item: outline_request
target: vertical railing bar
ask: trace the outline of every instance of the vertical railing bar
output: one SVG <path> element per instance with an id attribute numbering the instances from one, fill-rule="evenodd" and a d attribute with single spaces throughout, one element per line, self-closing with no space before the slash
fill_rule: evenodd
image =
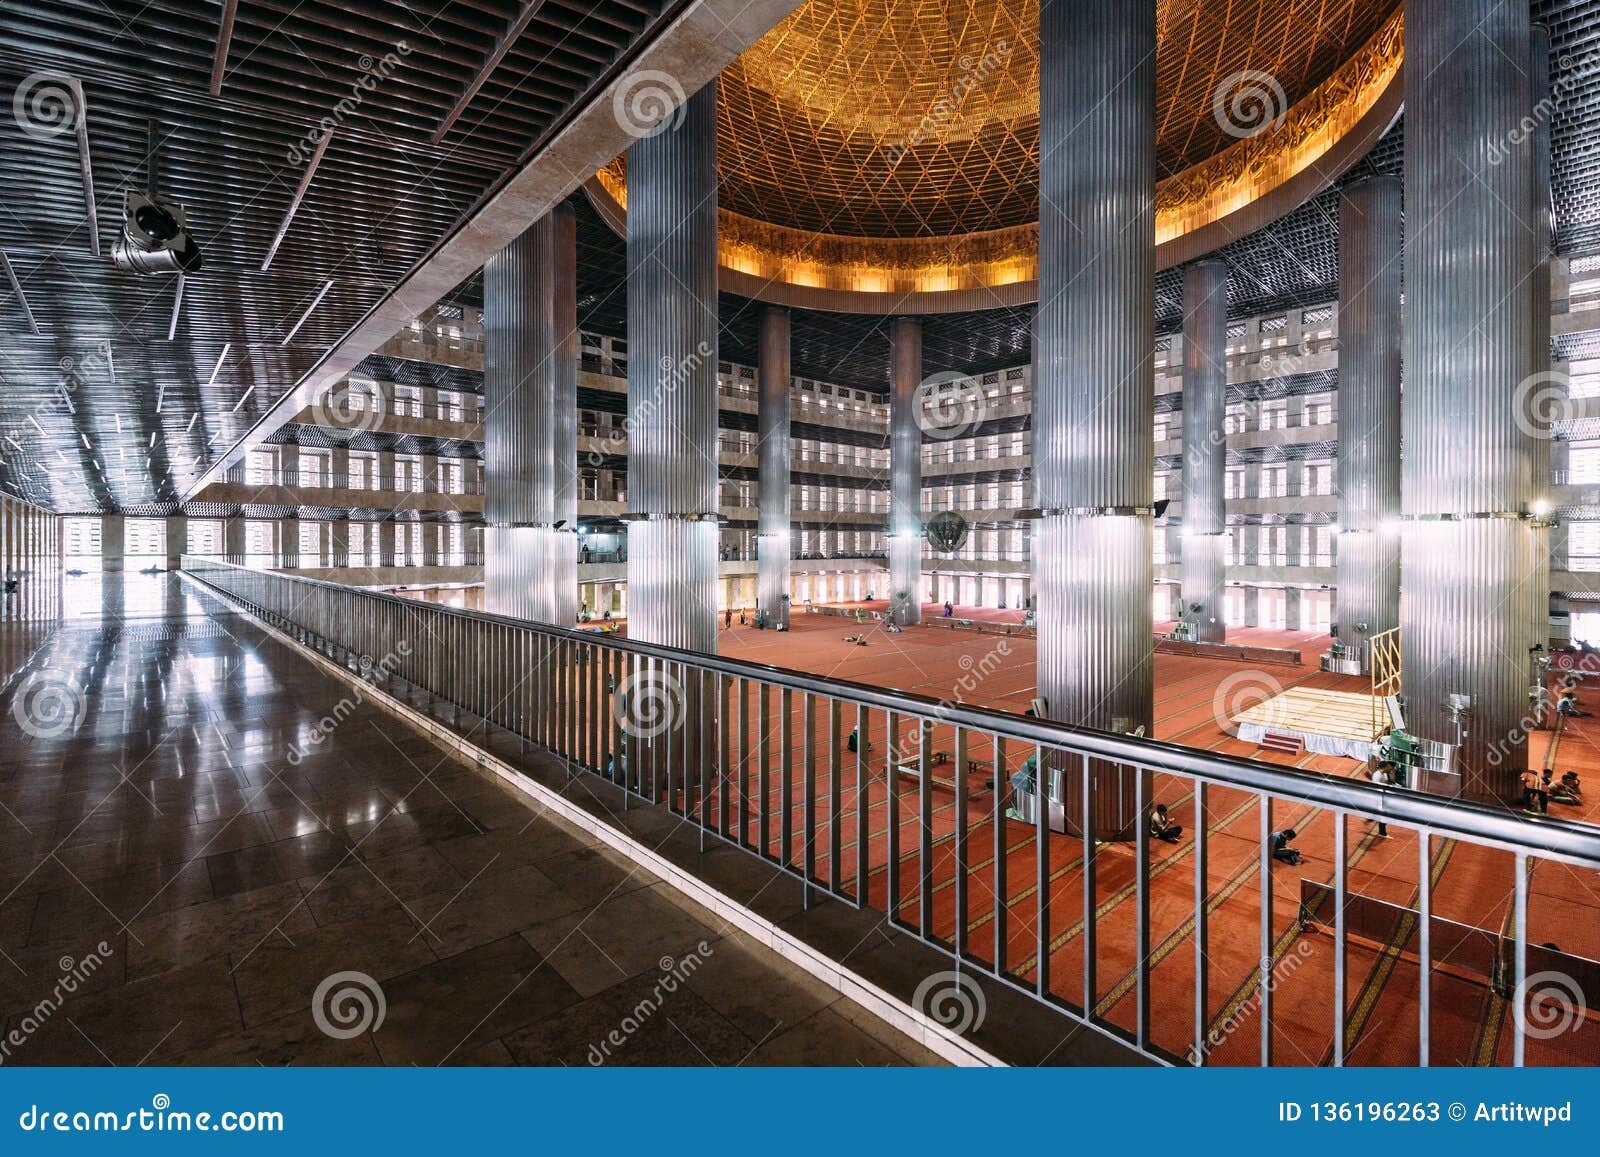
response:
<path id="1" fill-rule="evenodd" d="M 932 890 L 933 857 L 932 788 L 933 768 L 932 725 L 927 719 L 917 718 L 919 750 L 918 831 L 918 918 L 920 935 L 928 939 L 933 939 L 932 918 L 933 899 Z"/>
<path id="2" fill-rule="evenodd" d="M 757 823 L 760 855 L 771 856 L 770 813 L 770 780 L 769 765 L 772 734 L 770 686 L 764 682 L 758 684 L 758 704 L 759 714 L 757 720 L 758 749 L 757 788 L 759 807 Z"/>
<path id="3" fill-rule="evenodd" d="M 1007 966 L 1008 904 L 1007 860 L 1008 842 L 1008 827 L 1005 802 L 1008 797 L 1009 778 L 1006 773 L 1004 738 L 997 733 L 993 738 L 994 787 L 992 792 L 993 836 L 993 961 L 996 975 L 1005 975 Z"/>
<path id="4" fill-rule="evenodd" d="M 739 682 L 740 725 L 739 748 L 739 818 L 738 841 L 741 847 L 749 848 L 750 812 L 749 786 L 751 749 L 750 720 L 750 680 L 742 677 Z"/>
<path id="5" fill-rule="evenodd" d="M 815 875 L 815 845 L 817 836 L 815 811 L 816 773 L 815 765 L 816 745 L 816 697 L 807 691 L 804 695 L 803 715 L 804 719 L 804 733 L 802 780 L 803 801 L 802 810 L 802 896 L 803 906 L 809 907 L 811 882 Z"/>
<path id="6" fill-rule="evenodd" d="M 725 837 L 729 832 L 730 781 L 732 770 L 733 735 L 730 690 L 735 678 L 718 673 L 717 677 L 718 693 L 718 707 L 720 723 L 718 731 L 720 756 L 717 772 L 717 830 Z"/>
<path id="7" fill-rule="evenodd" d="M 1429 1067 L 1431 1062 L 1431 982 L 1432 960 L 1431 936 L 1432 902 L 1431 836 L 1429 829 L 1418 829 L 1419 843 L 1419 999 L 1418 1003 L 1419 1033 L 1419 1067 Z"/>
<path id="8" fill-rule="evenodd" d="M 1334 932 L 1333 1067 L 1343 1067 L 1345 1063 L 1346 1008 L 1347 1004 L 1346 915 L 1348 878 L 1347 851 L 1347 818 L 1344 812 L 1335 809 L 1331 814 L 1334 827 Z"/>
<path id="9" fill-rule="evenodd" d="M 1194 786 L 1193 852 L 1194 868 L 1194 930 L 1195 948 L 1194 971 L 1194 1065 L 1205 1066 L 1209 1048 L 1209 783 L 1196 778 Z"/>
<path id="10" fill-rule="evenodd" d="M 1271 1065 L 1271 995 L 1270 963 L 1272 925 L 1271 796 L 1262 794 L 1259 805 L 1260 827 L 1260 926 L 1258 952 L 1259 962 L 1258 1003 L 1260 1018 L 1260 1065 L 1264 1067 Z"/>
<path id="11" fill-rule="evenodd" d="M 1153 773 L 1142 767 L 1134 767 L 1135 807 L 1136 955 L 1136 1013 L 1135 1026 L 1136 1048 L 1146 1053 L 1149 1048 L 1150 1024 L 1150 897 L 1149 826 L 1150 795 L 1153 785 Z"/>
<path id="12" fill-rule="evenodd" d="M 855 845 L 856 869 L 856 904 L 865 907 L 868 902 L 868 874 L 869 866 L 868 847 L 870 836 L 870 809 L 869 805 L 870 785 L 868 766 L 870 711 L 864 706 L 857 703 L 855 711 L 856 724 L 855 783 L 856 838 Z"/>
<path id="13" fill-rule="evenodd" d="M 953 946 L 958 966 L 966 954 L 968 907 L 969 902 L 968 889 L 968 810 L 967 805 L 969 785 L 967 730 L 959 725 L 955 729 L 953 756 L 955 763 L 955 802 L 954 855 L 955 925 L 953 935 Z"/>
<path id="14" fill-rule="evenodd" d="M 1084 1014 L 1086 1020 L 1093 1022 L 1098 1001 L 1097 982 L 1097 860 L 1093 800 L 1093 768 L 1089 757 L 1085 754 L 1082 758 L 1081 781 L 1082 800 L 1081 806 L 1083 894 Z"/>
<path id="15" fill-rule="evenodd" d="M 791 722 L 793 718 L 791 690 L 785 687 L 779 692 L 779 724 L 781 731 L 779 743 L 780 757 L 780 798 L 782 810 L 779 819 L 781 850 L 777 861 L 787 867 L 793 863 L 793 738 Z"/>
<path id="16" fill-rule="evenodd" d="M 842 869 L 840 861 L 842 854 L 842 772 L 840 751 L 842 720 L 842 704 L 838 698 L 830 698 L 828 705 L 829 728 L 828 737 L 829 765 L 829 890 L 836 895 L 842 895 Z"/>
<path id="17" fill-rule="evenodd" d="M 887 912 L 891 925 L 900 921 L 900 883 L 899 864 L 900 852 L 898 773 L 898 744 L 899 716 L 893 712 L 887 712 L 887 741 L 886 745 L 887 787 L 886 880 Z"/>
<path id="18" fill-rule="evenodd" d="M 1527 852 L 1517 851 L 1514 856 L 1514 866 L 1516 874 L 1514 893 L 1514 969 L 1513 1008 L 1514 1022 L 1513 1067 L 1524 1067 L 1527 1033 L 1527 958 L 1529 893 Z"/>

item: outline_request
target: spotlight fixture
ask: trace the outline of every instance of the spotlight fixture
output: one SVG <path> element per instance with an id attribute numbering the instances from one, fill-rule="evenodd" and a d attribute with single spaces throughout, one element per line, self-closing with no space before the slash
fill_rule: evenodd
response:
<path id="1" fill-rule="evenodd" d="M 195 273 L 202 265 L 199 247 L 186 231 L 186 219 L 184 209 L 151 195 L 130 190 L 126 195 L 122 233 L 112 245 L 112 261 L 117 268 L 140 274 Z"/>

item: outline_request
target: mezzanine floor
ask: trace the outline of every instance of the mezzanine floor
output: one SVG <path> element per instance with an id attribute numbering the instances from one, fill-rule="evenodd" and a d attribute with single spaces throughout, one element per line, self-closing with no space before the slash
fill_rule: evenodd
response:
<path id="1" fill-rule="evenodd" d="M 576 1064 L 832 1064 L 935 1063 L 933 1055 L 584 834 L 538 814 L 528 803 L 373 708 L 220 601 L 171 576 L 72 580 L 61 621 L 0 622 L 0 944 L 0 1016 L 9 1064 Z M 365 973 L 383 992 L 382 1025 L 344 1040 L 320 1030 L 312 1005 L 318 985 L 339 972 Z M 684 978 L 662 997 L 661 978 L 674 970 Z M 308 738 L 336 718 L 323 743 Z"/>

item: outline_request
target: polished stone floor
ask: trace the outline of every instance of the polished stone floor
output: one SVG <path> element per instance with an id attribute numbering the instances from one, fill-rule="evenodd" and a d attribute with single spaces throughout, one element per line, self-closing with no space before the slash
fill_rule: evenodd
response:
<path id="1" fill-rule="evenodd" d="M 0 623 L 0 1064 L 935 1064 L 931 1054 L 587 837 L 538 814 L 530 804 L 378 711 L 220 602 L 171 576 L 75 580 L 60 623 Z"/>

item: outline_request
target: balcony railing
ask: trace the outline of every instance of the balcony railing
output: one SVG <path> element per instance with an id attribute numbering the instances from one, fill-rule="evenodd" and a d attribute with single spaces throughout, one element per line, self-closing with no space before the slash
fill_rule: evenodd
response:
<path id="1" fill-rule="evenodd" d="M 1600 869 L 1600 829 L 1274 765 L 649 644 L 430 604 L 304 578 L 186 558 L 191 575 L 312 647 L 416 700 L 450 705 L 456 727 L 484 740 L 491 726 L 540 745 L 576 772 L 610 779 L 628 797 L 670 812 L 700 831 L 758 857 L 803 883 L 803 895 L 875 910 L 893 927 L 949 955 L 961 972 L 1011 987 L 1163 1064 L 1272 1063 L 1280 1035 L 1338 1064 L 1346 1059 L 1352 942 L 1384 921 L 1410 929 L 1399 945 L 1416 965 L 1391 977 L 1415 976 L 1416 1006 L 1397 993 L 1385 1037 L 1410 1030 L 1422 1064 L 1429 1063 L 1435 943 L 1455 971 L 1464 935 L 1476 935 L 1511 1000 L 1514 1063 L 1524 1062 L 1530 977 L 1555 966 L 1560 954 L 1529 941 L 1531 877 L 1539 862 Z M 1510 904 L 1489 929 L 1469 929 L 1434 916 L 1436 853 L 1480 878 L 1486 860 L 1503 864 Z M 1389 824 L 1387 847 L 1416 891 L 1410 903 L 1352 892 L 1347 829 L 1359 820 Z M 1184 846 L 1157 857 L 1148 821 L 1155 803 L 1182 799 L 1196 817 Z M 1271 834 L 1281 827 L 1332 843 L 1332 859 L 1291 868 L 1275 859 Z M 1193 981 L 1155 971 L 1180 949 Z M 1218 1033 L 1251 1001 L 1251 1031 Z M 1047 807 L 1027 785 L 1030 774 L 1047 782 Z M 1310 1030 L 1312 1009 L 1329 1009 L 1324 1032 Z M 1212 973 L 1232 1001 L 1216 1003 Z M 1279 1003 L 1293 1011 L 1279 1033 Z M 1158 888 L 1161 925 L 1151 923 Z M 1280 968 L 1292 946 L 1300 961 Z"/>

